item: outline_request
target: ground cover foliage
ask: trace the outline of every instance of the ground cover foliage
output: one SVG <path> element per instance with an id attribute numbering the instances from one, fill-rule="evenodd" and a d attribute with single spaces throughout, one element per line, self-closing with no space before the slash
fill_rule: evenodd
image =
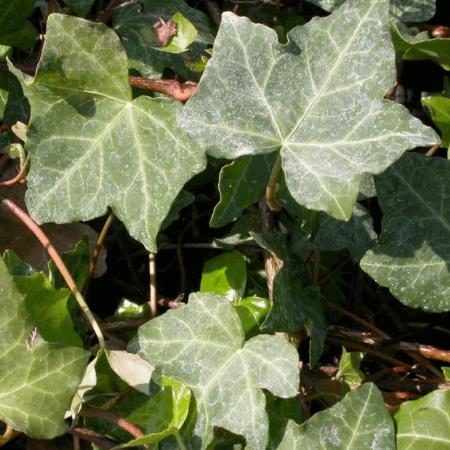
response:
<path id="1" fill-rule="evenodd" d="M 450 21 L 440 0 L 281 0 L 272 1 L 96 0 L 0 0 L 0 446 L 9 449 L 123 448 L 248 450 L 283 449 L 450 449 L 450 357 L 448 320 L 450 308 L 450 163 L 447 155 L 450 137 Z"/>

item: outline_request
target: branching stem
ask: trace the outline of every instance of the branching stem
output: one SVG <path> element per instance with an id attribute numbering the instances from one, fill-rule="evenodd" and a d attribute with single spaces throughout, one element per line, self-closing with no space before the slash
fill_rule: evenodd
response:
<path id="1" fill-rule="evenodd" d="M 281 210 L 281 206 L 276 198 L 276 184 L 281 171 L 282 166 L 282 162 L 281 155 L 278 156 L 272 169 L 266 190 L 266 200 L 267 204 L 271 210 L 276 212 Z"/>

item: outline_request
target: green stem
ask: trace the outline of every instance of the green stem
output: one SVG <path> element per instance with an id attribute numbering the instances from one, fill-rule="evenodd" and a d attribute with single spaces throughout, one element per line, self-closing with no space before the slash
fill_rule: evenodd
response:
<path id="1" fill-rule="evenodd" d="M 180 449 L 181 450 L 187 450 L 187 449 L 182 440 L 180 436 L 178 431 L 176 432 L 175 432 L 174 436 Z"/>
<path id="2" fill-rule="evenodd" d="M 266 200 L 267 204 L 272 211 L 281 211 L 281 206 L 276 198 L 276 183 L 282 168 L 282 162 L 281 155 L 278 155 L 275 163 L 272 169 L 266 190 Z"/>

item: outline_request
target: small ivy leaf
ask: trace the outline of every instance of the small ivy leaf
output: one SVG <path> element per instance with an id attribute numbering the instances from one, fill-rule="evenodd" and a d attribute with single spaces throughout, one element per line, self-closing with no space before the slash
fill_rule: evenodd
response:
<path id="1" fill-rule="evenodd" d="M 424 22 L 429 20 L 436 14 L 436 0 L 390 0 L 390 11 L 392 16 L 397 19 L 406 22 Z M 342 4 L 346 0 L 307 0 L 328 12 L 332 11 Z"/>
<path id="2" fill-rule="evenodd" d="M 336 378 L 347 385 L 352 389 L 353 389 L 361 385 L 361 384 L 364 379 L 364 373 L 360 369 L 360 365 L 366 353 L 358 352 L 347 352 L 343 346 L 342 350 L 342 354 L 341 358 L 339 362 L 339 369 Z"/>
<path id="3" fill-rule="evenodd" d="M 210 222 L 210 227 L 220 227 L 234 221 L 240 217 L 243 210 L 259 200 L 264 196 L 266 187 L 270 177 L 271 170 L 278 155 L 274 154 L 263 155 L 242 157 L 223 167 L 220 172 L 219 183 L 220 200 L 215 207 Z"/>
<path id="4" fill-rule="evenodd" d="M 187 67 L 186 59 L 196 60 L 202 56 L 206 48 L 211 45 L 214 40 L 212 29 L 207 16 L 199 10 L 189 7 L 184 0 L 151 0 L 144 2 L 143 8 L 140 4 L 130 4 L 115 10 L 113 16 L 113 27 L 122 39 L 129 59 L 130 68 L 136 69 L 144 76 L 155 78 L 160 78 L 165 68 L 171 69 L 186 79 L 191 79 L 198 76 Z M 152 29 L 155 22 L 162 18 L 166 21 L 174 17 L 177 13 L 181 13 L 184 18 L 195 28 L 195 37 L 193 36 L 194 30 L 185 23 L 178 21 L 178 28 L 182 27 L 181 33 L 185 33 L 188 39 L 182 39 L 184 43 L 176 47 L 183 47 L 185 51 L 189 45 L 188 52 L 184 55 L 164 52 L 162 48 L 155 48 L 155 35 Z M 195 42 L 188 44 L 193 38 Z M 172 39 L 177 41 L 177 35 Z"/>
<path id="5" fill-rule="evenodd" d="M 405 154 L 401 159 L 382 175 L 376 178 L 376 184 L 380 205 L 383 212 L 382 232 L 378 244 L 364 256 L 360 263 L 362 269 L 366 272 L 379 284 L 389 288 L 392 294 L 407 306 L 431 312 L 442 312 L 450 310 L 450 299 L 448 292 L 450 285 L 449 265 L 450 261 L 450 210 L 446 194 L 450 178 L 450 161 L 440 158 L 429 158 L 419 154 Z"/>
<path id="6" fill-rule="evenodd" d="M 245 437 L 248 445 L 255 450 L 265 450 L 268 440 L 268 419 L 265 410 L 265 398 L 260 388 L 267 389 L 277 396 L 287 398 L 297 395 L 299 377 L 298 354 L 292 345 L 278 336 L 260 335 L 244 342 L 244 333 L 237 313 L 226 298 L 212 294 L 192 294 L 187 305 L 176 310 L 172 310 L 142 326 L 129 346 L 129 351 L 137 352 L 164 374 L 184 382 L 194 393 L 198 414 L 194 435 L 201 439 L 201 448 L 205 449 L 212 439 L 214 426 L 221 427 Z"/>
<path id="7" fill-rule="evenodd" d="M 240 318 L 245 335 L 247 339 L 256 335 L 259 334 L 261 326 L 270 310 L 270 302 L 268 299 L 259 297 L 246 297 L 238 302 L 235 306 L 235 308 Z"/>
<path id="8" fill-rule="evenodd" d="M 172 38 L 163 46 L 158 50 L 162 51 L 176 54 L 186 52 L 191 44 L 196 40 L 198 32 L 192 23 L 185 17 L 180 13 L 176 13 L 168 23 L 171 21 L 175 24 L 175 32 Z"/>
<path id="9" fill-rule="evenodd" d="M 380 173 L 401 156 L 406 149 L 438 143 L 437 134 L 409 114 L 403 106 L 382 99 L 395 81 L 395 54 L 391 42 L 386 0 L 354 0 L 343 5 L 328 17 L 315 19 L 290 31 L 288 46 L 279 44 L 275 31 L 265 26 L 254 24 L 229 12 L 224 13 L 211 58 L 195 94 L 187 103 L 180 116 L 180 124 L 193 136 L 201 142 L 212 156 L 232 159 L 245 155 L 256 155 L 280 151 L 288 190 L 298 203 L 310 209 L 323 211 L 340 220 L 349 220 L 358 194 L 363 173 Z"/>
<path id="10" fill-rule="evenodd" d="M 422 96 L 422 103 L 429 112 L 434 123 L 439 129 L 441 133 L 441 147 L 450 147 L 450 95 L 444 91 L 442 94 Z"/>
<path id="11" fill-rule="evenodd" d="M 14 124 L 19 121 L 24 122 L 28 122 L 29 112 L 29 108 L 27 100 L 24 96 L 20 84 L 12 74 L 4 73 L 0 73 L 0 121 L 9 126 Z"/>
<path id="12" fill-rule="evenodd" d="M 277 450 L 319 450 L 323 449 L 332 450 L 350 449 L 395 450 L 395 434 L 393 422 L 384 404 L 383 397 L 374 383 L 367 383 L 360 388 L 347 394 L 344 399 L 327 410 L 317 413 L 302 425 L 297 425 L 294 421 L 289 422 L 285 435 Z"/>
<path id="13" fill-rule="evenodd" d="M 238 302 L 244 295 L 245 291 L 247 276 L 246 262 L 244 257 L 236 251 L 224 253 L 207 261 L 204 265 L 202 275 L 200 291 L 214 293 L 225 296 L 230 301 L 234 301 Z"/>
<path id="14" fill-rule="evenodd" d="M 450 70 L 450 38 L 430 39 L 428 32 L 423 32 L 415 33 L 410 29 L 401 23 L 393 24 L 392 31 L 393 41 L 396 51 L 401 53 L 403 60 L 420 60 L 429 59 L 434 61 L 446 70 Z"/>
<path id="15" fill-rule="evenodd" d="M 450 389 L 445 390 L 437 390 L 417 400 L 404 402 L 394 414 L 394 420 L 396 424 L 397 432 L 397 450 L 421 450 L 425 449 L 434 450 L 442 450 L 450 448 Z"/>
<path id="16" fill-rule="evenodd" d="M 37 33 L 33 26 L 26 20 L 31 14 L 34 8 L 35 0 L 0 0 L 0 45 L 15 46 L 25 49 L 30 48 L 34 43 L 37 37 Z"/>
<path id="17" fill-rule="evenodd" d="M 69 409 L 70 403 L 84 372 L 90 353 L 78 347 L 69 347 L 59 344 L 46 342 L 41 338 L 31 337 L 36 326 L 26 307 L 24 297 L 17 288 L 2 259 L 0 259 L 0 383 L 1 387 L 0 400 L 0 418 L 15 429 L 23 432 L 32 437 L 49 439 L 65 433 L 67 429 L 64 419 L 65 411 Z"/>
<path id="18" fill-rule="evenodd" d="M 268 251 L 273 252 L 282 263 L 282 266 L 274 278 L 273 287 L 273 302 L 272 307 L 266 319 L 261 327 L 263 331 L 277 331 L 291 333 L 297 333 L 305 326 L 310 336 L 310 365 L 315 366 L 322 352 L 328 326 L 320 292 L 315 286 L 304 286 L 301 279 L 302 267 L 302 260 L 289 251 L 285 236 L 279 233 L 263 234 L 251 233 L 259 245 Z"/>
<path id="19" fill-rule="evenodd" d="M 32 117 L 26 146 L 31 158 L 26 201 L 31 215 L 39 222 L 53 222 L 60 223 L 91 219 L 103 215 L 109 205 L 131 234 L 148 249 L 156 252 L 156 235 L 174 200 L 185 183 L 195 174 L 203 169 L 205 162 L 203 151 L 184 133 L 176 127 L 175 116 L 180 107 L 178 102 L 141 96 L 133 101 L 128 80 L 127 59 L 116 33 L 104 25 L 73 17 L 54 14 L 49 17 L 45 44 L 34 80 L 16 71 L 31 105 Z"/>

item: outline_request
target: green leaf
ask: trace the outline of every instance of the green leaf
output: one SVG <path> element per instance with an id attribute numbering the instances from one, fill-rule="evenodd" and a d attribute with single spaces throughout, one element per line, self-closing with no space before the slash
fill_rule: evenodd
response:
<path id="1" fill-rule="evenodd" d="M 397 449 L 400 450 L 442 450 L 450 448 L 450 389 L 445 390 L 437 390 L 417 400 L 402 403 L 398 411 L 394 413 L 394 418 L 397 430 Z"/>
<path id="2" fill-rule="evenodd" d="M 82 17 L 85 17 L 90 11 L 95 1 L 96 0 L 64 0 L 65 3 L 71 7 L 76 14 Z"/>
<path id="3" fill-rule="evenodd" d="M 235 306 L 236 311 L 239 315 L 246 338 L 249 338 L 259 334 L 261 326 L 270 310 L 270 302 L 268 299 L 259 297 L 246 297 L 238 302 Z"/>
<path id="4" fill-rule="evenodd" d="M 421 32 L 417 33 L 400 23 L 393 25 L 392 31 L 393 41 L 396 50 L 401 53 L 404 60 L 418 60 L 431 59 L 446 70 L 450 70 L 450 38 L 440 38 L 430 39 L 427 32 Z"/>
<path id="5" fill-rule="evenodd" d="M 450 367 L 441 367 L 445 380 L 448 382 L 450 381 Z"/>
<path id="6" fill-rule="evenodd" d="M 244 343 L 244 333 L 237 313 L 226 298 L 212 294 L 191 294 L 187 306 L 170 311 L 141 327 L 136 338 L 129 344 L 130 351 L 137 352 L 145 359 L 153 364 L 164 374 L 184 382 L 194 393 L 198 415 L 194 433 L 201 441 L 201 448 L 205 449 L 213 437 L 213 426 L 222 427 L 234 433 L 243 435 L 254 450 L 265 450 L 268 440 L 268 420 L 265 410 L 265 398 L 260 388 L 265 388 L 277 396 L 285 398 L 296 396 L 298 389 L 299 373 L 297 352 L 288 342 L 277 336 L 259 335 Z"/>
<path id="7" fill-rule="evenodd" d="M 395 450 L 395 435 L 393 422 L 385 406 L 381 393 L 373 383 L 367 383 L 360 388 L 347 394 L 342 401 L 324 411 L 317 413 L 310 419 L 302 425 L 298 425 L 291 421 L 288 425 L 286 433 L 277 450 L 317 450 L 321 449 L 332 450 L 341 450 L 345 449 L 352 450 L 362 449 L 385 450 Z"/>
<path id="8" fill-rule="evenodd" d="M 358 352 L 347 352 L 344 346 L 342 350 L 342 355 L 339 364 L 339 369 L 336 378 L 341 381 L 349 385 L 352 389 L 360 385 L 365 378 L 363 373 L 360 369 L 360 365 L 366 353 Z"/>
<path id="9" fill-rule="evenodd" d="M 0 0 L 0 45 L 17 46 L 24 48 L 28 48 L 32 46 L 37 36 L 37 33 L 33 26 L 26 20 L 32 13 L 34 6 L 35 0 Z"/>
<path id="10" fill-rule="evenodd" d="M 197 31 L 190 21 L 180 13 L 176 13 L 172 18 L 175 23 L 177 27 L 177 31 L 175 36 L 170 40 L 169 44 L 159 49 L 161 51 L 172 53 L 176 54 L 185 52 L 188 48 L 196 39 L 197 35 Z"/>
<path id="11" fill-rule="evenodd" d="M 371 276 L 377 283 L 390 289 L 391 293 L 405 305 L 431 312 L 442 312 L 450 310 L 450 300 L 448 293 L 450 286 L 450 207 L 446 199 L 446 192 L 450 181 L 450 161 L 440 158 L 431 158 L 416 154 L 407 154 L 382 175 L 375 180 L 381 208 L 383 212 L 382 232 L 379 242 L 373 249 L 368 251 L 361 261 L 361 268 Z"/>
<path id="12" fill-rule="evenodd" d="M 439 129 L 441 133 L 441 147 L 450 147 L 450 98 L 443 95 L 430 95 L 422 97 L 422 103 L 429 111 L 434 123 Z"/>
<path id="13" fill-rule="evenodd" d="M 187 66 L 185 62 L 189 59 L 196 60 L 203 54 L 205 48 L 211 44 L 214 40 L 210 23 L 206 15 L 200 11 L 190 7 L 182 0 L 172 0 L 168 2 L 164 0 L 151 0 L 144 2 L 144 10 L 140 4 L 131 4 L 115 10 L 113 16 L 113 27 L 121 37 L 129 59 L 130 67 L 137 70 L 144 76 L 155 78 L 161 77 L 165 68 L 171 69 L 185 78 L 189 79 L 196 76 Z M 155 35 L 153 31 L 153 25 L 161 18 L 167 20 L 173 17 L 177 13 L 181 13 L 197 30 L 196 42 L 190 46 L 187 54 L 179 55 L 167 53 L 155 48 Z"/>
<path id="14" fill-rule="evenodd" d="M 363 173 L 380 174 L 407 149 L 439 142 L 436 134 L 410 115 L 403 106 L 382 99 L 395 80 L 395 55 L 390 38 L 387 0 L 355 0 L 345 4 L 328 17 L 315 19 L 289 32 L 289 45 L 280 45 L 274 31 L 228 12 L 224 13 L 211 58 L 200 82 L 197 92 L 186 105 L 180 116 L 180 123 L 190 134 L 201 142 L 212 156 L 232 159 L 245 155 L 256 155 L 280 151 L 287 187 L 296 201 L 310 209 L 323 211 L 340 220 L 349 220 L 355 203 Z"/>
<path id="15" fill-rule="evenodd" d="M 84 346 L 82 340 L 76 331 L 70 312 L 69 303 L 69 299 L 71 295 L 71 291 L 67 288 L 55 289 L 52 285 L 47 277 L 42 273 L 36 273 L 29 276 L 15 276 L 14 281 L 17 288 L 24 297 L 24 302 L 31 319 L 44 339 L 48 342 L 60 343 L 69 346 L 80 347 Z"/>
<path id="16" fill-rule="evenodd" d="M 239 218 L 243 210 L 259 200 L 264 196 L 269 179 L 271 170 L 275 162 L 277 155 L 274 154 L 251 156 L 240 158 L 223 167 L 220 172 L 219 181 L 220 201 L 215 207 L 210 222 L 210 227 L 220 227 Z"/>
<path id="17" fill-rule="evenodd" d="M 9 126 L 12 125 L 18 121 L 24 122 L 24 123 L 28 122 L 29 112 L 29 108 L 28 103 L 24 96 L 20 84 L 12 74 L 0 73 L 0 121 Z"/>
<path id="18" fill-rule="evenodd" d="M 69 408 L 71 400 L 81 379 L 90 353 L 80 348 L 69 347 L 59 344 L 45 342 L 36 334 L 34 321 L 27 310 L 24 297 L 17 288 L 4 263 L 0 260 L 0 418 L 17 430 L 22 431 L 32 437 L 49 439 L 67 431 L 63 413 Z"/>
<path id="19" fill-rule="evenodd" d="M 115 33 L 103 24 L 89 22 L 78 18 L 54 14 L 49 17 L 45 44 L 36 76 L 33 80 L 19 73 L 25 93 L 31 104 L 32 116 L 27 145 L 31 160 L 26 200 L 29 211 L 38 222 L 50 221 L 59 223 L 90 219 L 104 215 L 108 205 L 128 229 L 130 234 L 152 251 L 156 250 L 156 235 L 174 200 L 186 181 L 204 168 L 204 157 L 201 150 L 175 125 L 175 116 L 181 105 L 173 101 L 143 97 L 132 100 L 125 54 Z"/>
<path id="20" fill-rule="evenodd" d="M 273 252 L 282 263 L 282 267 L 275 276 L 273 286 L 273 303 L 272 308 L 262 326 L 262 330 L 292 333 L 297 333 L 305 327 L 311 337 L 310 346 L 310 366 L 316 364 L 321 354 L 328 327 L 320 292 L 315 286 L 304 287 L 301 280 L 303 261 L 295 255 L 289 251 L 284 235 L 273 233 L 269 234 L 253 235 L 258 244 L 268 251 Z"/>
<path id="21" fill-rule="evenodd" d="M 202 275 L 200 292 L 209 292 L 222 295 L 232 302 L 240 299 L 244 296 L 247 275 L 245 258 L 238 252 L 232 251 L 220 255 L 207 261 L 204 265 Z"/>
<path id="22" fill-rule="evenodd" d="M 373 222 L 369 213 L 364 207 L 357 203 L 355 205 L 353 214 L 351 218 L 348 222 L 343 222 L 321 213 L 319 229 L 313 241 L 314 248 L 323 251 L 336 251 L 344 249 L 348 249 L 353 261 L 358 262 L 363 256 L 372 246 L 377 237 L 373 227 Z"/>
<path id="23" fill-rule="evenodd" d="M 163 390 L 138 408 L 133 405 L 127 419 L 131 422 L 141 427 L 146 434 L 146 436 L 132 440 L 120 446 L 120 448 L 125 448 L 138 446 L 148 444 L 155 444 L 172 435 L 177 435 L 186 420 L 188 415 L 191 396 L 191 392 L 185 385 L 174 379 L 163 376 L 162 381 Z M 121 413 L 125 405 L 121 403 Z M 127 401 L 131 400 L 130 396 Z"/>
<path id="24" fill-rule="evenodd" d="M 429 20 L 436 14 L 436 0 L 390 0 L 390 11 L 394 18 L 407 22 L 424 22 Z M 341 5 L 346 0 L 308 0 L 309 2 L 314 4 L 329 12 Z"/>

